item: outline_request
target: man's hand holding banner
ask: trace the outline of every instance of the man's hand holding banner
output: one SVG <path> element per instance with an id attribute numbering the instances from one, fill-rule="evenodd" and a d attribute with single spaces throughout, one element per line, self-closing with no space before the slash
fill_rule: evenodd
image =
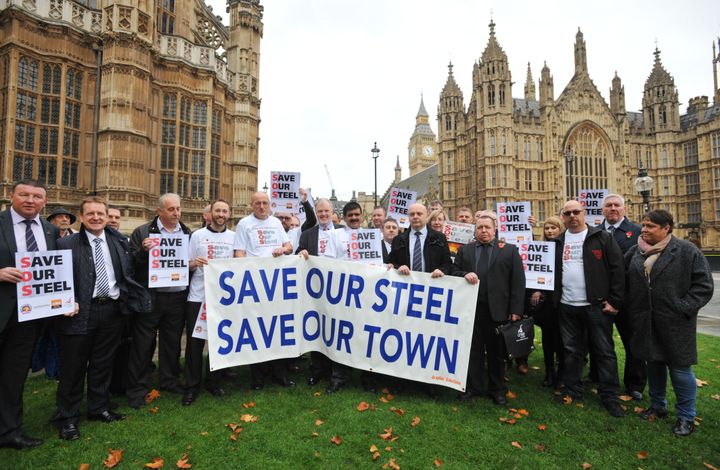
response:
<path id="1" fill-rule="evenodd" d="M 333 360 L 352 367 L 457 389 L 465 390 L 478 286 L 469 285 L 464 279 L 447 276 L 433 280 L 428 273 L 413 273 L 404 276 L 382 268 L 311 256 L 308 260 L 293 256 L 277 258 L 252 258 L 213 260 L 205 268 L 205 284 L 210 360 L 212 370 L 276 359 L 295 357 L 310 351 L 319 351 Z"/>

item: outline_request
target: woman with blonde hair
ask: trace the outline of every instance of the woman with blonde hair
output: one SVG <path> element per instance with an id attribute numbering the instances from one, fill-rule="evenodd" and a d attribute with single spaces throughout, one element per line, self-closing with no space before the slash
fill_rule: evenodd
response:
<path id="1" fill-rule="evenodd" d="M 444 223 L 447 219 L 445 214 L 440 208 L 439 210 L 435 210 L 430 213 L 428 217 L 428 227 L 441 233 L 442 233 L 443 229 Z"/>

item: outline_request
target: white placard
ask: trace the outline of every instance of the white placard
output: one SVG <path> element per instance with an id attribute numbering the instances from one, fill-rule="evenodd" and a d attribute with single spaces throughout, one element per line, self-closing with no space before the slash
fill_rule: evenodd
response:
<path id="1" fill-rule="evenodd" d="M 271 178 L 270 201 L 270 208 L 272 212 L 288 212 L 292 214 L 296 213 L 299 200 L 300 178 L 300 173 L 294 172 L 271 171 Z"/>
<path id="2" fill-rule="evenodd" d="M 149 252 L 149 261 L 148 284 L 149 288 L 184 286 L 189 285 L 189 236 L 183 233 L 165 235 L 157 234 L 150 234 L 149 237 L 154 241 Z"/>
<path id="3" fill-rule="evenodd" d="M 595 226 L 600 225 L 604 218 L 602 211 L 602 204 L 603 200 L 609 193 L 607 189 L 581 189 L 578 196 L 578 200 L 585 209 L 586 216 L 585 220 L 588 225 Z"/>
<path id="4" fill-rule="evenodd" d="M 554 290 L 555 276 L 555 256 L 556 242 L 535 241 L 531 241 L 518 244 L 518 249 L 524 266 L 526 282 L 526 288 L 540 290 Z"/>
<path id="5" fill-rule="evenodd" d="M 347 244 L 348 258 L 349 260 L 366 264 L 372 264 L 379 265 L 383 264 L 382 259 L 382 244 L 383 237 L 380 229 L 370 229 L 360 228 L 362 229 L 352 230 Z"/>
<path id="6" fill-rule="evenodd" d="M 208 340 L 207 323 L 206 304 L 207 303 L 203 302 L 200 307 L 195 325 L 193 330 L 192 337 L 205 340 Z"/>
<path id="7" fill-rule="evenodd" d="M 474 238 L 475 226 L 471 224 L 453 221 L 445 221 L 443 228 L 443 232 L 448 242 L 450 252 L 452 256 L 456 255 L 461 247 L 471 242 Z"/>
<path id="8" fill-rule="evenodd" d="M 533 236 L 532 227 L 529 221 L 529 217 L 531 214 L 531 207 L 530 202 L 505 202 L 497 203 L 498 225 L 498 238 L 508 243 L 517 244 L 524 243 L 532 240 Z"/>
<path id="9" fill-rule="evenodd" d="M 393 187 L 390 192 L 390 197 L 388 206 L 387 217 L 395 219 L 400 227 L 407 228 L 409 225 L 408 208 L 417 201 L 417 192 Z"/>
<path id="10" fill-rule="evenodd" d="M 17 288 L 17 301 L 18 321 L 21 322 L 71 313 L 75 310 L 75 302 L 72 255 L 72 250 L 52 250 L 41 252 L 15 252 L 16 267 L 22 271 L 22 281 L 16 284 Z"/>

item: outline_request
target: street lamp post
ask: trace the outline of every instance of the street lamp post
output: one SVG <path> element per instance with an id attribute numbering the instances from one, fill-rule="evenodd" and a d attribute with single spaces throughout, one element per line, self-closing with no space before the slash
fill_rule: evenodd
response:
<path id="1" fill-rule="evenodd" d="M 263 191 L 267 193 L 268 189 L 269 189 L 266 181 L 265 183 L 262 189 L 263 189 Z"/>
<path id="2" fill-rule="evenodd" d="M 372 157 L 374 161 L 374 204 L 375 208 L 378 205 L 377 200 L 377 160 L 380 151 L 377 147 L 377 142 L 375 142 L 373 147 L 371 151 L 373 155 Z"/>
<path id="3" fill-rule="evenodd" d="M 634 188 L 642 197 L 643 210 L 645 214 L 650 211 L 650 207 L 649 196 L 653 188 L 653 179 L 649 176 L 646 168 L 642 167 L 639 169 L 638 176 L 634 182 Z"/>

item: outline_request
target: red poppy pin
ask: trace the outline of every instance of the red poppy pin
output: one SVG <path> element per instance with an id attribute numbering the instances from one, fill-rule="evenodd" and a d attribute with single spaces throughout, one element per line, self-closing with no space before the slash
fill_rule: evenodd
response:
<path id="1" fill-rule="evenodd" d="M 633 235 L 632 231 L 628 231 L 627 233 L 626 231 L 626 236 L 627 238 L 631 238 Z"/>
<path id="2" fill-rule="evenodd" d="M 593 255 L 594 255 L 597 260 L 601 260 L 603 255 L 602 252 L 602 250 L 592 250 Z"/>

